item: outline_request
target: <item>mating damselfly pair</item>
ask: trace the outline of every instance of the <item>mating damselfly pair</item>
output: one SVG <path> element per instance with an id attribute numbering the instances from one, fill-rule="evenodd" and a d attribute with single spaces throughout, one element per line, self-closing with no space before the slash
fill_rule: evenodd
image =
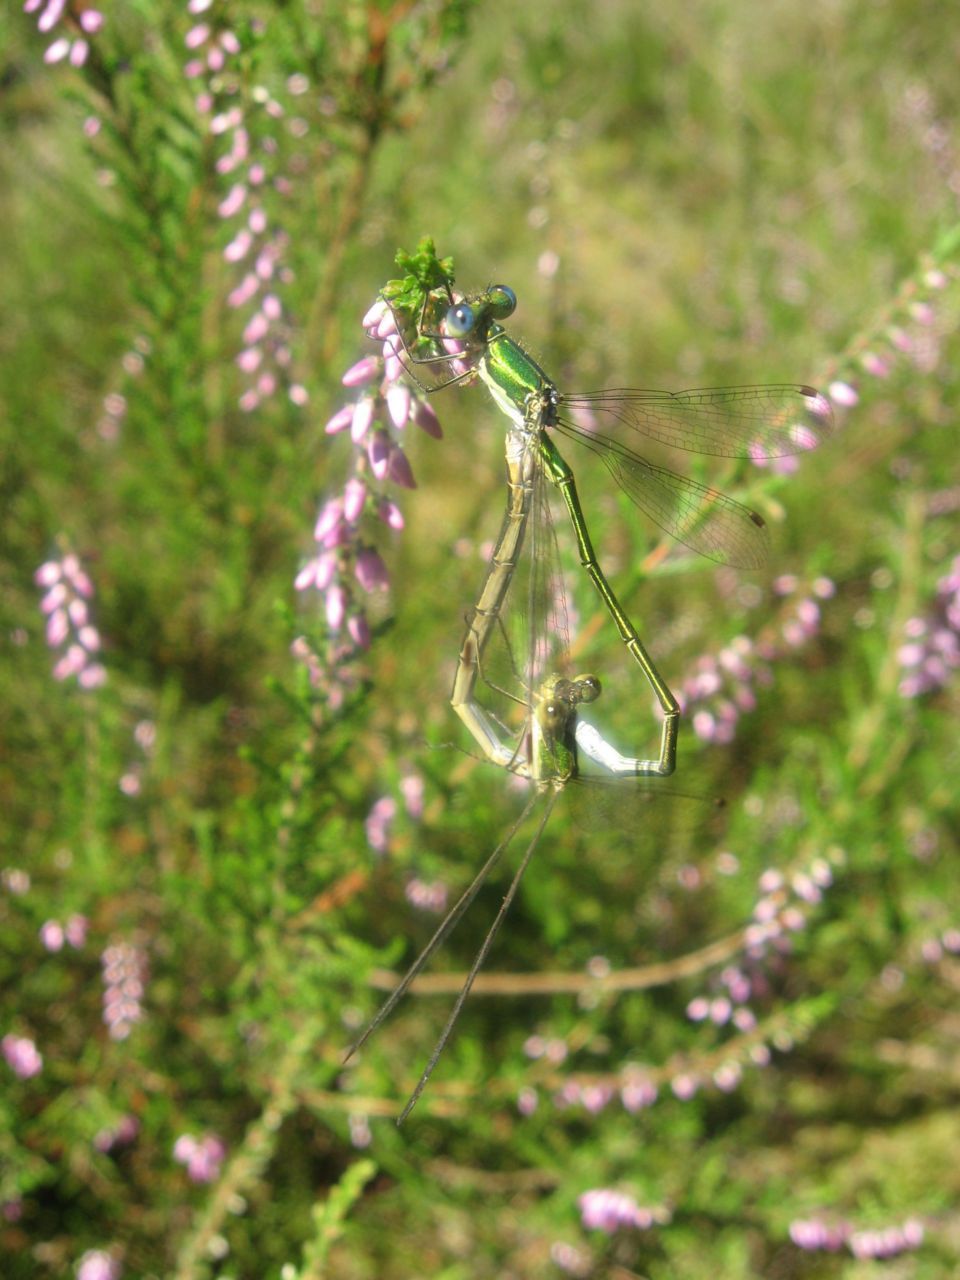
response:
<path id="1" fill-rule="evenodd" d="M 737 568 L 757 568 L 766 557 L 769 535 L 762 516 L 727 495 L 651 461 L 636 450 L 641 437 L 696 454 L 756 461 L 791 455 L 817 446 L 833 429 L 829 402 L 809 385 L 792 383 L 670 392 L 618 389 L 591 394 L 565 394 L 503 326 L 518 304 L 512 288 L 495 284 L 468 296 L 455 292 L 451 263 L 437 259 L 432 242 L 424 241 L 415 255 L 397 255 L 403 278 L 389 283 L 366 321 L 383 344 L 388 378 L 406 375 L 421 392 L 432 394 L 449 386 L 482 382 L 507 420 L 505 447 L 508 497 L 502 525 L 459 655 L 451 703 L 489 760 L 535 785 L 528 804 L 352 1050 L 363 1044 L 396 1004 L 429 957 L 456 924 L 542 794 L 546 796 L 543 813 L 502 906 L 467 978 L 437 1047 L 400 1119 L 409 1113 L 433 1069 L 541 835 L 557 794 L 578 777 L 580 751 L 610 777 L 662 778 L 674 772 L 680 709 L 601 567 L 590 536 L 574 473 L 557 446 L 557 438 L 581 445 L 602 463 L 626 496 L 660 528 L 697 553 Z M 557 491 L 569 517 L 580 563 L 657 700 L 663 717 L 658 752 L 649 758 L 622 755 L 581 717 L 579 708 L 600 692 L 597 678 L 564 676 L 562 603 L 550 626 L 547 596 L 563 598 L 547 491 Z M 527 635 L 519 681 L 526 713 L 522 732 L 514 739 L 476 697 L 488 647 L 514 605 L 526 617 Z M 510 592 L 525 561 L 524 590 Z"/>

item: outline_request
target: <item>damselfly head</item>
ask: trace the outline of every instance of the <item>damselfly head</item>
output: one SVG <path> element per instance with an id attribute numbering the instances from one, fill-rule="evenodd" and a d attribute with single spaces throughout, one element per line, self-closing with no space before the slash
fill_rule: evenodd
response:
<path id="1" fill-rule="evenodd" d="M 476 323 L 476 317 L 473 307 L 465 302 L 459 302 L 450 307 L 447 311 L 444 321 L 444 331 L 449 337 L 461 339 L 468 337 L 472 332 Z"/>
<path id="2" fill-rule="evenodd" d="M 462 300 L 451 305 L 446 312 L 444 319 L 444 333 L 452 339 L 486 341 L 492 328 L 500 321 L 507 318 L 515 311 L 517 303 L 516 295 L 512 289 L 503 285 L 492 285 L 479 294 L 471 295 L 469 300 Z"/>
<path id="3" fill-rule="evenodd" d="M 591 703 L 601 696 L 602 688 L 601 681 L 597 676 L 590 674 L 585 674 L 574 677 L 571 683 L 575 692 L 575 699 L 577 703 Z"/>

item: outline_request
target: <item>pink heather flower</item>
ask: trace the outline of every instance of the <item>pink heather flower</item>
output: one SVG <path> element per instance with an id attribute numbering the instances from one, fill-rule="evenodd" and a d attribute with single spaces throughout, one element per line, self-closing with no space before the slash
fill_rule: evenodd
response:
<path id="1" fill-rule="evenodd" d="M 46 613 L 59 609 L 60 605 L 66 602 L 69 598 L 67 587 L 62 583 L 57 583 L 46 593 L 41 602 L 41 610 Z"/>
<path id="2" fill-rule="evenodd" d="M 387 409 L 392 422 L 397 429 L 401 429 L 406 425 L 411 413 L 412 397 L 408 387 L 401 383 L 394 383 L 388 389 L 386 395 Z"/>
<path id="3" fill-rule="evenodd" d="M 59 581 L 62 575 L 62 567 L 60 563 L 56 561 L 48 561 L 41 565 L 36 571 L 34 577 L 37 585 L 44 587 L 50 587 Z"/>
<path id="4" fill-rule="evenodd" d="M 404 372 L 403 365 L 391 342 L 389 338 L 383 344 L 384 376 L 386 382 L 394 382 L 400 378 Z"/>
<path id="5" fill-rule="evenodd" d="M 44 61 L 50 65 L 54 65 L 67 57 L 71 47 L 71 41 L 67 38 L 63 37 L 52 42 L 45 52 L 44 57 Z"/>
<path id="6" fill-rule="evenodd" d="M 600 1230 L 612 1235 L 618 1230 L 626 1228 L 641 1230 L 649 1229 L 655 1222 L 666 1220 L 667 1215 L 661 1210 L 655 1211 L 639 1206 L 633 1198 L 623 1193 L 609 1189 L 593 1189 L 582 1194 L 578 1199 L 583 1224 L 586 1229 Z"/>
<path id="7" fill-rule="evenodd" d="M 538 1035 L 530 1035 L 524 1043 L 523 1048 L 524 1053 L 532 1059 L 537 1059 L 543 1056 L 545 1049 L 545 1042 L 542 1036 Z"/>
<path id="8" fill-rule="evenodd" d="M 524 1116 L 528 1116 L 532 1114 L 536 1111 L 539 1101 L 539 1096 L 536 1090 L 530 1087 L 525 1087 L 520 1090 L 517 1099 L 517 1109 L 519 1113 Z"/>
<path id="9" fill-rule="evenodd" d="M 227 302 L 230 307 L 236 309 L 245 305 L 259 290 L 260 282 L 257 276 L 253 273 L 248 273 L 238 286 L 227 295 Z"/>
<path id="10" fill-rule="evenodd" d="M 205 1135 L 198 1140 L 189 1134 L 184 1134 L 174 1143 L 173 1156 L 176 1161 L 186 1166 L 188 1177 L 193 1181 L 199 1183 L 207 1183 L 215 1181 L 219 1176 L 222 1163 L 226 1155 L 226 1149 L 222 1141 L 214 1135 Z"/>
<path id="11" fill-rule="evenodd" d="M 587 1084 L 581 1089 L 581 1102 L 587 1112 L 591 1114 L 597 1114 L 605 1108 L 613 1097 L 613 1090 L 610 1086 L 598 1084 L 591 1085 Z"/>
<path id="12" fill-rule="evenodd" d="M 6 1034 L 0 1043 L 3 1055 L 10 1067 L 19 1078 L 28 1079 L 38 1074 L 43 1068 L 43 1059 L 32 1040 L 12 1034 Z"/>
<path id="13" fill-rule="evenodd" d="M 351 404 L 344 406 L 331 417 L 324 428 L 325 434 L 336 434 L 346 429 L 351 426 L 355 412 L 355 406 Z"/>
<path id="14" fill-rule="evenodd" d="M 396 322 L 393 312 L 387 307 L 381 319 L 376 328 L 375 337 L 380 340 L 385 340 L 391 338 L 398 333 Z M 389 345 L 392 353 L 396 354 L 400 344 L 391 342 Z"/>
<path id="15" fill-rule="evenodd" d="M 261 363 L 263 358 L 263 351 L 258 347 L 254 346 L 241 351 L 235 358 L 235 362 L 240 369 L 246 373 L 251 374 L 257 370 Z"/>
<path id="16" fill-rule="evenodd" d="M 448 896 L 447 886 L 441 881 L 426 882 L 414 877 L 407 884 L 405 888 L 405 895 L 412 905 L 421 910 L 441 915 L 446 909 Z"/>
<path id="17" fill-rule="evenodd" d="M 861 365 L 868 374 L 881 379 L 885 378 L 889 375 L 890 369 L 889 361 L 873 352 L 866 352 L 861 358 Z"/>
<path id="18" fill-rule="evenodd" d="M 41 604 L 42 611 L 48 615 L 45 631 L 48 645 L 55 650 L 64 650 L 53 668 L 54 679 L 61 680 L 76 677 L 81 687 L 89 689 L 102 685 L 106 679 L 106 672 L 102 665 L 92 661 L 92 655 L 100 650 L 101 644 L 99 632 L 89 621 L 88 601 L 93 595 L 92 583 L 74 554 L 67 554 L 60 563 L 49 561 L 39 567 L 35 575 L 38 585 L 46 589 Z"/>
<path id="19" fill-rule="evenodd" d="M 135 1023 L 143 1019 L 143 1010 L 140 1002 L 144 992 L 145 959 L 140 949 L 124 941 L 106 947 L 101 957 L 104 986 L 103 1004 L 104 1008 L 103 1017 L 112 1039 L 123 1040 L 129 1036 Z"/>
<path id="20" fill-rule="evenodd" d="M 351 523 L 356 523 L 363 511 L 366 499 L 367 489 L 363 481 L 353 476 L 347 483 L 344 490 L 343 508 L 344 518 Z"/>
<path id="21" fill-rule="evenodd" d="M 559 1065 L 566 1060 L 569 1050 L 567 1043 L 563 1038 L 557 1037 L 551 1037 L 544 1042 L 543 1055 L 552 1065 Z"/>
<path id="22" fill-rule="evenodd" d="M 423 778 L 417 774 L 408 774 L 401 778 L 399 785 L 399 789 L 404 800 L 408 815 L 415 820 L 419 820 L 423 816 L 425 787 Z"/>
<path id="23" fill-rule="evenodd" d="M 81 1257 L 77 1263 L 76 1280 L 118 1280 L 121 1275 L 121 1263 L 105 1250 L 87 1250 Z"/>
<path id="24" fill-rule="evenodd" d="M 387 460 L 387 472 L 391 480 L 396 484 L 404 488 L 413 489 L 417 487 L 408 459 L 402 450 L 391 444 Z"/>
<path id="25" fill-rule="evenodd" d="M 369 649 L 371 634 L 368 621 L 363 614 L 351 614 L 347 619 L 347 632 L 356 647 L 360 649 Z"/>
<path id="26" fill-rule="evenodd" d="M 671 1082 L 671 1089 L 679 1101 L 690 1101 L 699 1090 L 700 1085 L 696 1077 L 688 1073 L 679 1073 Z"/>
<path id="27" fill-rule="evenodd" d="M 376 479 L 383 480 L 387 474 L 390 456 L 391 444 L 386 432 L 379 429 L 373 432 L 368 442 L 368 455 L 372 472 Z"/>
<path id="28" fill-rule="evenodd" d="M 425 401 L 418 397 L 414 397 L 411 406 L 411 415 L 414 422 L 427 434 L 434 438 L 441 439 L 443 434 L 441 426 L 437 417 L 431 406 Z"/>
<path id="29" fill-rule="evenodd" d="M 133 797 L 141 793 L 142 787 L 142 782 L 138 773 L 134 770 L 129 770 L 121 776 L 118 783 L 118 787 L 125 796 L 129 797 Z"/>
<path id="30" fill-rule="evenodd" d="M 210 35 L 210 28 L 208 24 L 199 24 L 191 28 L 188 32 L 185 37 L 184 43 L 188 49 L 194 50 L 206 43 Z"/>
<path id="31" fill-rule="evenodd" d="M 632 1114 L 637 1111 L 652 1105 L 657 1100 L 658 1092 L 655 1086 L 650 1080 L 643 1077 L 637 1077 L 625 1081 L 621 1088 L 620 1094 L 621 1102 L 625 1110 Z"/>
<path id="32" fill-rule="evenodd" d="M 581 1085 L 576 1080 L 567 1080 L 554 1097 L 554 1104 L 557 1108 L 562 1109 L 579 1104 L 581 1091 Z"/>
<path id="33" fill-rule="evenodd" d="M 697 996 L 688 1003 L 686 1011 L 687 1017 L 692 1021 L 702 1021 L 706 1019 L 710 1010 L 710 1004 L 707 998 L 703 996 Z"/>
<path id="34" fill-rule="evenodd" d="M 929 303 L 921 301 L 917 301 L 910 304 L 909 308 L 909 312 L 911 316 L 917 323 L 925 326 L 929 326 L 933 324 L 936 318 L 936 314 L 933 308 Z"/>
<path id="35" fill-rule="evenodd" d="M 332 581 L 336 571 L 336 557 L 329 553 L 323 553 L 310 560 L 300 571 L 294 581 L 295 590 L 302 591 L 311 586 L 320 591 L 325 591 Z"/>
<path id="36" fill-rule="evenodd" d="M 384 299 L 380 298 L 373 304 L 365 314 L 361 322 L 361 326 L 366 330 L 376 330 L 380 322 L 389 311 L 388 305 Z"/>
<path id="37" fill-rule="evenodd" d="M 59 952 L 64 947 L 65 937 L 63 926 L 55 920 L 48 920 L 40 927 L 39 934 L 41 943 L 48 952 Z"/>
<path id="38" fill-rule="evenodd" d="M 887 336 L 892 346 L 897 350 L 905 354 L 909 354 L 913 351 L 914 345 L 912 337 L 900 326 L 892 326 L 888 329 Z"/>
<path id="39" fill-rule="evenodd" d="M 714 741 L 716 737 L 716 723 L 715 718 L 709 711 L 699 710 L 694 715 L 692 719 L 692 725 L 695 735 L 704 742 Z"/>
<path id="40" fill-rule="evenodd" d="M 46 33 L 58 22 L 63 13 L 66 6 L 66 0 L 49 0 L 37 23 L 39 32 Z"/>
<path id="41" fill-rule="evenodd" d="M 325 611 L 328 628 L 335 633 L 342 627 L 346 611 L 346 594 L 342 586 L 334 584 L 327 590 L 325 600 Z"/>
<path id="42" fill-rule="evenodd" d="M 789 1228 L 790 1239 L 797 1247 L 810 1251 L 824 1251 L 835 1252 L 842 1248 L 848 1237 L 851 1229 L 844 1223 L 831 1226 L 817 1219 L 799 1220 L 792 1221 Z"/>
<path id="43" fill-rule="evenodd" d="M 78 683 L 83 688 L 89 690 L 101 687 L 107 682 L 107 671 L 101 664 L 92 664 L 84 667 L 78 674 Z"/>
<path id="44" fill-rule="evenodd" d="M 404 529 L 404 520 L 399 508 L 391 500 L 384 498 L 377 503 L 377 512 L 380 519 L 396 532 Z"/>
<path id="45" fill-rule="evenodd" d="M 379 373 L 380 363 L 378 358 L 374 356 L 367 356 L 356 363 L 345 372 L 341 379 L 343 386 L 352 387 L 364 385 L 373 380 Z"/>
<path id="46" fill-rule="evenodd" d="M 729 999 L 725 997 L 716 997 L 710 1002 L 709 1011 L 710 1020 L 716 1025 L 721 1026 L 726 1024 L 730 1019 L 732 1012 L 732 1005 Z"/>
<path id="47" fill-rule="evenodd" d="M 325 545 L 336 545 L 339 540 L 339 532 L 344 513 L 344 507 L 342 498 L 335 498 L 327 501 L 320 510 L 314 529 L 314 538 L 316 542 Z"/>
<path id="48" fill-rule="evenodd" d="M 364 438 L 374 418 L 375 406 L 374 401 L 368 397 L 363 397 L 353 408 L 351 427 L 351 437 L 354 443 L 358 443 Z"/>
<path id="49" fill-rule="evenodd" d="M 377 800 L 372 807 L 365 822 L 365 830 L 367 841 L 373 851 L 379 854 L 384 854 L 388 851 L 389 834 L 397 809 L 396 802 L 392 797 L 384 796 Z"/>
<path id="50" fill-rule="evenodd" d="M 718 1067 L 714 1072 L 713 1077 L 716 1087 L 723 1092 L 731 1092 L 738 1087 L 742 1079 L 742 1069 L 738 1063 L 726 1063 Z"/>
<path id="51" fill-rule="evenodd" d="M 70 946 L 76 949 L 80 948 L 85 944 L 89 925 L 88 918 L 80 914 L 73 914 L 67 921 L 64 931 L 66 939 Z"/>
<path id="52" fill-rule="evenodd" d="M 355 567 L 357 580 L 365 591 L 386 591 L 390 583 L 390 575 L 379 553 L 370 547 L 365 547 L 358 552 Z"/>
<path id="53" fill-rule="evenodd" d="M 235 237 L 224 247 L 223 254 L 224 260 L 231 264 L 241 261 L 249 252 L 253 243 L 253 237 L 247 230 L 241 229 Z M 245 337 L 244 341 L 251 341 L 256 339 L 249 339 Z"/>
<path id="54" fill-rule="evenodd" d="M 69 624 L 67 612 L 59 609 L 50 615 L 46 628 L 46 637 L 48 645 L 52 648 L 57 648 L 62 644 L 69 634 Z"/>

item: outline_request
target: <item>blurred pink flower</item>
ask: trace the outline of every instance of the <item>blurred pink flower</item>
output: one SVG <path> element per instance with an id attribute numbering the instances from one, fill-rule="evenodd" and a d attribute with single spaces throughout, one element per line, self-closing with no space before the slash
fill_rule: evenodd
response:
<path id="1" fill-rule="evenodd" d="M 31 1039 L 13 1034 L 6 1034 L 0 1043 L 3 1055 L 10 1067 L 19 1078 L 28 1079 L 38 1074 L 43 1068 L 43 1058 Z"/>
<path id="2" fill-rule="evenodd" d="M 193 1181 L 199 1183 L 207 1183 L 215 1181 L 219 1176 L 226 1153 L 225 1145 L 217 1136 L 208 1134 L 198 1139 L 189 1134 L 184 1134 L 176 1140 L 173 1150 L 174 1160 L 186 1166 L 188 1177 Z"/>

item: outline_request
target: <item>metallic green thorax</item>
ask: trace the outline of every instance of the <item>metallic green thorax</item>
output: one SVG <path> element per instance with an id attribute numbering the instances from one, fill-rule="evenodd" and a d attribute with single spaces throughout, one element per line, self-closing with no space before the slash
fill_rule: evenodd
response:
<path id="1" fill-rule="evenodd" d="M 535 421 L 540 425 L 546 413 L 552 406 L 556 396 L 556 388 L 537 364 L 499 325 L 495 325 L 478 366 L 478 373 L 501 410 L 519 426 Z"/>

